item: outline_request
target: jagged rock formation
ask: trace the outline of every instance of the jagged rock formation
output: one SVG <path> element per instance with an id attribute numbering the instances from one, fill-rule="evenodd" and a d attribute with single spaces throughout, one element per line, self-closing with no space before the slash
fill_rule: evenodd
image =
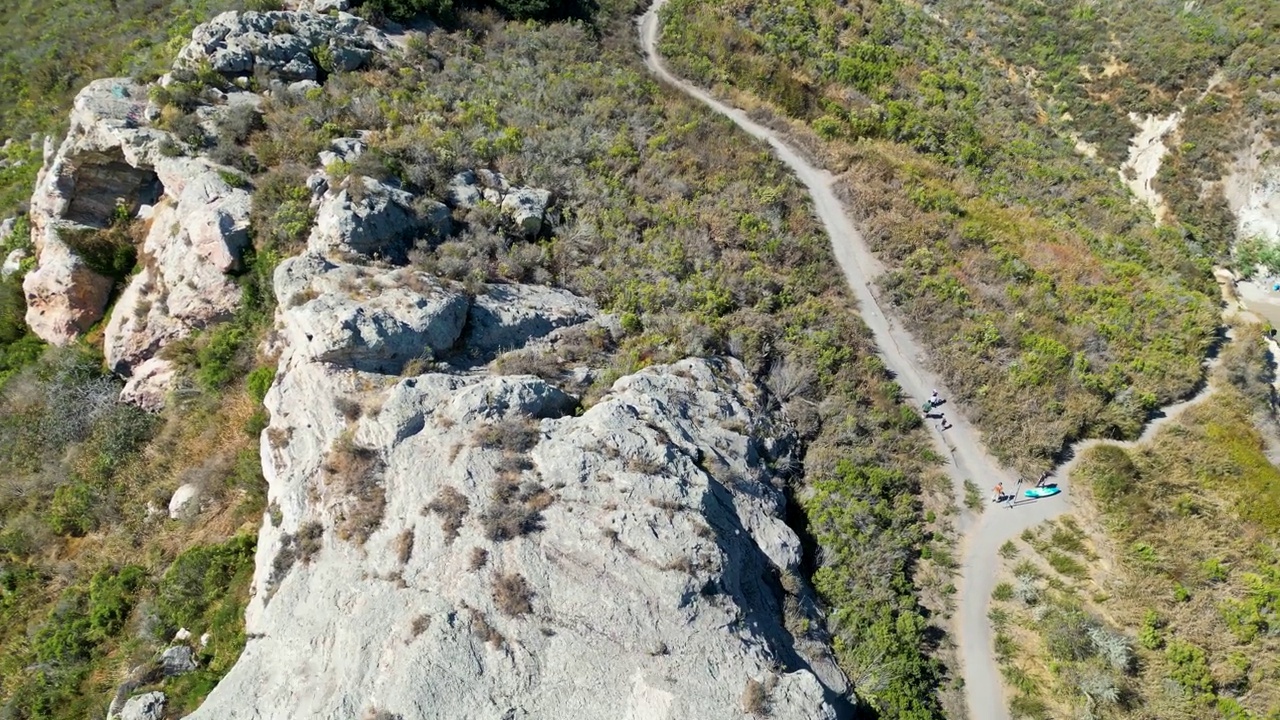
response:
<path id="1" fill-rule="evenodd" d="M 231 77 L 264 73 L 288 81 L 319 80 L 327 73 L 352 71 L 362 67 L 378 52 L 386 50 L 391 46 L 385 35 L 356 16 L 344 13 L 327 14 L 327 9 L 319 12 L 225 12 L 195 29 L 190 43 L 180 52 L 175 64 L 176 69 L 194 69 L 205 63 L 215 71 Z"/>
<path id="2" fill-rule="evenodd" d="M 763 408 L 764 397 L 734 360 L 688 360 L 621 379 L 606 398 L 576 418 L 573 399 L 537 378 L 432 373 L 403 377 L 362 371 L 378 346 L 393 354 L 400 336 L 442 351 L 462 332 L 466 300 L 426 278 L 406 279 L 403 270 L 346 267 L 306 255 L 282 266 L 277 280 L 284 351 L 279 374 L 265 401 L 273 419 L 263 438 L 264 469 L 280 525 L 262 528 L 247 631 L 252 638 L 239 662 L 192 718 L 352 716 L 379 711 L 426 717 L 742 717 L 744 692 L 764 694 L 774 718 L 835 718 L 824 689 L 783 626 L 783 597 L 776 574 L 795 571 L 802 555 L 798 538 L 782 520 L 784 500 L 767 464 L 790 451 L 790 437 Z M 363 279 L 333 286 L 331 305 L 358 305 L 367 323 L 337 323 L 321 354 L 309 339 L 311 299 L 290 309 L 293 297 L 335 276 Z M 501 333 L 528 341 L 555 325 L 514 314 Z M 411 322 L 401 322 L 393 308 L 414 308 Z M 544 298 L 562 291 L 535 290 L 525 295 Z M 370 340 L 378 328 L 387 328 L 386 341 Z"/>
<path id="3" fill-rule="evenodd" d="M 575 417 L 576 399 L 539 378 L 466 372 L 503 350 L 544 343 L 577 324 L 608 324 L 591 303 L 560 289 L 495 284 L 473 299 L 434 277 L 348 252 L 323 254 L 314 249 L 282 263 L 276 273 L 278 374 L 265 402 L 272 418 L 261 444 L 272 510 L 260 534 L 246 651 L 193 718 L 360 716 L 377 712 L 428 717 L 742 717 L 744 703 L 767 703 L 774 718 L 832 718 L 843 681 L 817 653 L 815 670 L 786 629 L 781 576 L 798 570 L 800 541 L 782 519 L 785 500 L 769 467 L 792 452 L 793 437 L 765 407 L 765 398 L 736 360 L 689 360 L 621 379 L 601 402 Z"/>
<path id="4" fill-rule="evenodd" d="M 63 345 L 101 319 L 114 281 L 92 270 L 65 240 L 65 233 L 105 228 L 122 212 L 131 218 L 146 207 L 151 211 L 150 228 L 141 250 L 145 268 L 122 297 L 114 325 L 108 330 L 107 355 L 112 368 L 125 375 L 165 340 L 224 317 L 234 308 L 238 293 L 225 272 L 234 268 L 247 241 L 248 192 L 228 185 L 213 164 L 198 158 L 172 157 L 161 151 L 170 134 L 140 123 L 148 102 L 147 88 L 127 80 L 107 79 L 90 83 L 75 99 L 68 136 L 40 173 L 30 212 L 39 266 L 23 280 L 28 302 L 27 322 L 42 339 Z"/>
<path id="5" fill-rule="evenodd" d="M 175 367 L 156 355 L 163 346 L 231 317 L 240 302 L 240 290 L 229 274 L 239 268 L 241 252 L 247 247 L 250 194 L 236 172 L 203 158 L 174 152 L 182 143 L 150 122 L 160 114 L 148 98 L 149 88 L 123 78 L 92 82 L 76 97 L 69 134 L 55 153 L 49 146 L 30 210 L 38 266 L 24 278 L 28 323 L 38 336 L 54 344 L 66 344 L 101 320 L 116 282 L 91 268 L 67 240 L 70 233 L 102 229 L 127 217 L 145 221 L 145 237 L 138 248 L 140 271 L 128 280 L 104 329 L 104 353 L 109 367 L 127 381 L 121 398 L 150 409 L 160 409 L 175 379 Z M 198 27 L 174 65 L 175 73 L 207 66 L 237 81 L 250 74 L 310 82 L 333 72 L 359 68 L 391 46 L 386 36 L 353 15 L 304 12 L 232 13 Z M 332 178 L 320 169 L 309 180 L 318 217 L 307 245 L 314 256 L 377 255 L 403 261 L 412 242 L 448 236 L 453 230 L 449 206 L 432 199 L 417 197 L 393 185 L 360 175 Z M 502 216 L 516 233 L 539 233 L 551 196 L 546 190 L 510 186 L 500 174 L 484 170 L 459 177 L 483 180 L 485 197 L 502 208 Z M 211 136 L 225 115 L 247 108 L 256 112 L 261 96 L 234 88 L 210 93 L 211 104 L 199 106 L 192 114 Z M 338 138 L 318 157 L 322 168 L 355 161 L 366 147 L 359 138 Z M 369 354 L 380 362 L 405 362 L 400 350 L 384 357 L 378 348 Z"/>

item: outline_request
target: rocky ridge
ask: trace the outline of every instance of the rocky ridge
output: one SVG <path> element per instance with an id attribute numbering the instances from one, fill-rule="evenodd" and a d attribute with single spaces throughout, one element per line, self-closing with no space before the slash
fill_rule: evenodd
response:
<path id="1" fill-rule="evenodd" d="M 265 400 L 272 422 L 263 435 L 262 456 L 276 519 L 262 528 L 246 630 L 252 638 L 240 660 L 193 717 L 349 717 L 378 712 L 445 717 L 742 717 L 744 694 L 760 693 L 775 718 L 836 718 L 825 689 L 783 624 L 785 593 L 778 578 L 798 571 L 800 541 L 782 519 L 785 501 L 770 463 L 784 463 L 794 440 L 764 407 L 765 397 L 735 360 L 688 360 L 622 378 L 604 399 L 577 417 L 575 399 L 537 377 L 430 373 L 404 376 L 370 371 L 372 355 L 394 359 L 398 347 L 450 348 L 460 336 L 493 345 L 492 334 L 536 344 L 547 325 L 531 331 L 526 317 L 576 301 L 564 291 L 495 285 L 507 308 L 515 297 L 557 300 L 541 309 L 531 302 L 483 331 L 466 328 L 467 300 L 428 277 L 407 278 L 404 270 L 343 265 L 306 255 L 282 263 L 276 283 L 284 348 L 277 377 Z M 363 278 L 354 283 L 294 306 L 290 299 L 334 276 Z M 343 323 L 341 305 L 358 306 L 368 323 Z M 309 329 L 322 326 L 333 330 L 319 345 Z"/>

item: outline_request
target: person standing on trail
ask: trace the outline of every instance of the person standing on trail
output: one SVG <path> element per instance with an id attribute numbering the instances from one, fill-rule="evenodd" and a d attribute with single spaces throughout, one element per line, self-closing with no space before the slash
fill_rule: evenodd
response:
<path id="1" fill-rule="evenodd" d="M 1041 476 L 1038 481 L 1036 485 L 1037 489 L 1043 487 L 1050 476 L 1052 471 L 1045 471 Z"/>
<path id="2" fill-rule="evenodd" d="M 935 407 L 941 404 L 941 400 L 938 392 L 935 388 L 932 392 L 930 399 L 930 404 Z"/>
<path id="3" fill-rule="evenodd" d="M 993 493 L 992 502 L 998 502 L 1002 499 L 1004 495 L 1003 490 L 1003 486 L 1002 482 L 998 482 L 996 486 L 993 489 Z"/>
<path id="4" fill-rule="evenodd" d="M 1009 500 L 1007 507 L 1011 509 L 1014 505 L 1018 497 L 1023 480 L 1020 476 L 1015 486 L 1013 493 L 1009 496 Z"/>

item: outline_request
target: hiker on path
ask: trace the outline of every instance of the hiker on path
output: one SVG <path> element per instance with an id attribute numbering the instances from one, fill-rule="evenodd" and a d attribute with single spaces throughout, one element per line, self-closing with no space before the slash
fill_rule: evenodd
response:
<path id="1" fill-rule="evenodd" d="M 1009 501 L 1007 507 L 1011 509 L 1017 500 L 1023 480 L 1020 476 L 1013 492 L 1009 497 Z"/>
<path id="2" fill-rule="evenodd" d="M 1002 482 L 998 482 L 996 486 L 993 489 L 993 493 L 992 502 L 998 502 L 1003 499 L 1003 486 Z"/>
<path id="3" fill-rule="evenodd" d="M 1051 471 L 1045 471 L 1039 479 L 1036 485 L 1037 488 L 1043 488 L 1051 474 Z"/>
<path id="4" fill-rule="evenodd" d="M 937 390 L 934 389 L 930 398 L 930 403 L 935 407 L 941 404 L 941 399 Z"/>

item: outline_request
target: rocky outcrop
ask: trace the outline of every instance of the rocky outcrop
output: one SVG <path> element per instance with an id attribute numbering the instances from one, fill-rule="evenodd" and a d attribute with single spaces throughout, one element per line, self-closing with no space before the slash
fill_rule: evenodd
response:
<path id="1" fill-rule="evenodd" d="M 800 541 L 783 520 L 785 500 L 770 463 L 784 464 L 793 438 L 770 412 L 744 367 L 735 360 L 690 360 L 620 379 L 603 401 L 575 416 L 576 400 L 538 377 L 436 372 L 434 363 L 410 366 L 415 352 L 447 360 L 542 342 L 568 326 L 599 321 L 593 304 L 551 287 L 491 286 L 473 300 L 425 274 L 364 260 L 350 262 L 311 251 L 281 264 L 275 276 L 279 372 L 264 402 L 272 419 L 261 440 L 272 511 L 260 533 L 245 652 L 193 718 L 279 718 L 399 714 L 405 717 L 566 717 L 741 718 L 744 692 L 758 696 L 778 718 L 834 718 L 840 674 L 815 670 L 787 629 L 780 576 L 799 570 Z"/>
<path id="2" fill-rule="evenodd" d="M 594 304 L 567 291 L 543 286 L 518 284 L 506 285 L 490 285 L 485 293 L 477 296 L 468 311 L 465 346 L 486 358 L 494 353 L 522 348 L 532 339 L 550 336 L 555 330 L 594 320 L 600 315 Z"/>
<path id="3" fill-rule="evenodd" d="M 579 417 L 567 416 L 568 399 L 542 381 L 527 377 L 468 378 L 438 374 L 396 379 L 309 362 L 291 366 L 267 396 L 272 422 L 263 440 L 264 467 L 282 523 L 262 528 L 247 630 L 255 639 L 193 718 L 270 718 L 387 713 L 429 717 L 558 717 L 742 718 L 744 691 L 758 683 L 775 718 L 831 718 L 837 715 L 782 624 L 783 598 L 776 575 L 797 569 L 800 541 L 782 521 L 784 498 L 766 467 L 768 447 L 747 433 L 765 423 L 760 394 L 737 361 L 689 360 L 622 379 L 606 398 Z M 344 470 L 355 459 L 363 470 L 376 469 L 357 499 Z M 349 533 L 353 516 L 378 515 L 360 544 Z M 365 409 L 353 419 L 345 406 L 353 401 Z M 303 556 L 297 537 L 311 538 Z"/>
<path id="4" fill-rule="evenodd" d="M 328 73 L 356 70 L 369 62 L 376 52 L 386 51 L 391 46 L 385 35 L 356 16 L 341 12 L 331 15 L 326 13 L 284 11 L 264 12 L 225 12 L 195 29 L 190 43 L 181 51 L 174 65 L 176 70 L 192 70 L 206 63 L 215 71 L 230 76 L 241 76 L 265 72 L 287 81 L 316 80 Z"/>
<path id="5" fill-rule="evenodd" d="M 469 170 L 458 174 L 449 183 L 445 196 L 452 206 L 463 209 L 475 208 L 482 200 L 499 207 L 503 217 L 515 232 L 527 236 L 537 235 L 541 230 L 547 210 L 551 202 L 551 192 L 544 189 L 511 185 L 501 173 L 483 169 L 474 172 Z"/>
<path id="6" fill-rule="evenodd" d="M 240 291 L 228 274 L 237 269 L 247 240 L 250 197 L 236 173 L 204 159 L 173 152 L 183 145 L 151 122 L 160 112 L 149 100 L 149 88 L 125 79 L 106 79 L 89 84 L 75 99 L 68 135 L 55 152 L 49 147 L 32 201 L 31 216 L 37 267 L 26 276 L 27 322 L 38 336 L 56 345 L 69 342 L 101 320 L 116 281 L 95 272 L 67 241 L 71 233 L 101 229 L 124 218 L 146 218 L 145 239 L 138 248 L 141 269 L 122 291 L 104 331 L 104 354 L 110 368 L 127 380 L 124 397 L 154 410 L 162 405 L 173 379 L 172 367 L 155 357 L 161 347 L 196 330 L 229 318 L 239 304 Z M 304 12 L 232 12 L 199 26 L 173 66 L 175 76 L 206 64 L 229 77 L 256 73 L 286 80 L 313 80 L 366 65 L 375 54 L 391 47 L 385 35 L 353 15 Z M 401 191 L 366 178 L 357 189 L 344 182 L 326 197 L 314 240 L 324 251 L 359 252 L 428 229 L 447 233 L 448 209 L 438 203 L 417 201 Z M 207 101 L 191 114 L 211 136 L 225 115 L 259 106 L 261 97 L 232 89 L 206 91 Z M 339 147 L 334 147 L 356 155 L 363 147 Z"/>
<path id="7" fill-rule="evenodd" d="M 1256 131 L 1250 135 L 1250 142 L 1240 150 L 1223 183 L 1225 196 L 1230 208 L 1237 218 L 1237 240 L 1257 238 L 1272 243 L 1280 243 L 1280 163 L 1277 159 L 1277 149 L 1268 140 L 1265 133 Z"/>
<path id="8" fill-rule="evenodd" d="M 121 295 L 105 330 L 104 353 L 109 368 L 126 378 L 132 376 L 136 368 L 172 340 L 187 336 L 191 331 L 230 318 L 240 303 L 240 289 L 228 274 L 239 267 L 240 254 L 248 243 L 247 230 L 251 199 L 245 190 L 230 187 L 216 172 L 196 162 L 187 166 L 194 172 L 176 198 L 166 195 L 152 210 L 149 231 L 142 245 L 143 269 L 135 275 Z"/>
<path id="9" fill-rule="evenodd" d="M 110 716 L 121 720 L 163 720 L 167 697 L 161 692 L 149 692 L 128 699 L 124 704 L 118 715 Z"/>
<path id="10" fill-rule="evenodd" d="M 276 270 L 274 282 L 282 313 L 282 334 L 295 359 L 333 363 L 371 372 L 399 373 L 408 361 L 421 357 L 430 358 L 446 354 L 458 339 L 467 317 L 468 301 L 461 293 L 445 289 L 431 276 L 406 268 L 380 272 L 373 268 L 334 261 L 310 253 L 284 261 Z"/>
<path id="11" fill-rule="evenodd" d="M 347 176 L 335 187 L 328 186 L 320 200 L 314 227 L 308 241 L 308 248 L 315 253 L 335 253 L 380 254 L 390 257 L 402 257 L 411 241 L 426 232 L 439 237 L 451 232 L 448 210 L 442 204 L 424 199 L 417 200 L 409 193 L 369 177 Z"/>
<path id="12" fill-rule="evenodd" d="M 122 295 L 106 332 L 105 353 L 112 369 L 126 377 L 165 342 L 228 316 L 238 301 L 238 290 L 226 273 L 236 268 L 247 241 L 249 193 L 226 183 L 220 167 L 198 158 L 171 156 L 162 150 L 171 136 L 140 121 L 148 101 L 146 87 L 121 79 L 106 79 L 89 84 L 75 99 L 68 136 L 40 173 L 30 212 L 39 265 L 23 281 L 28 301 L 27 322 L 40 337 L 54 344 L 65 344 L 101 318 L 114 281 L 91 270 L 64 240 L 64 233 L 107 227 L 122 213 L 130 218 L 146 207 L 150 213 L 149 229 L 140 251 L 144 267 Z"/>

